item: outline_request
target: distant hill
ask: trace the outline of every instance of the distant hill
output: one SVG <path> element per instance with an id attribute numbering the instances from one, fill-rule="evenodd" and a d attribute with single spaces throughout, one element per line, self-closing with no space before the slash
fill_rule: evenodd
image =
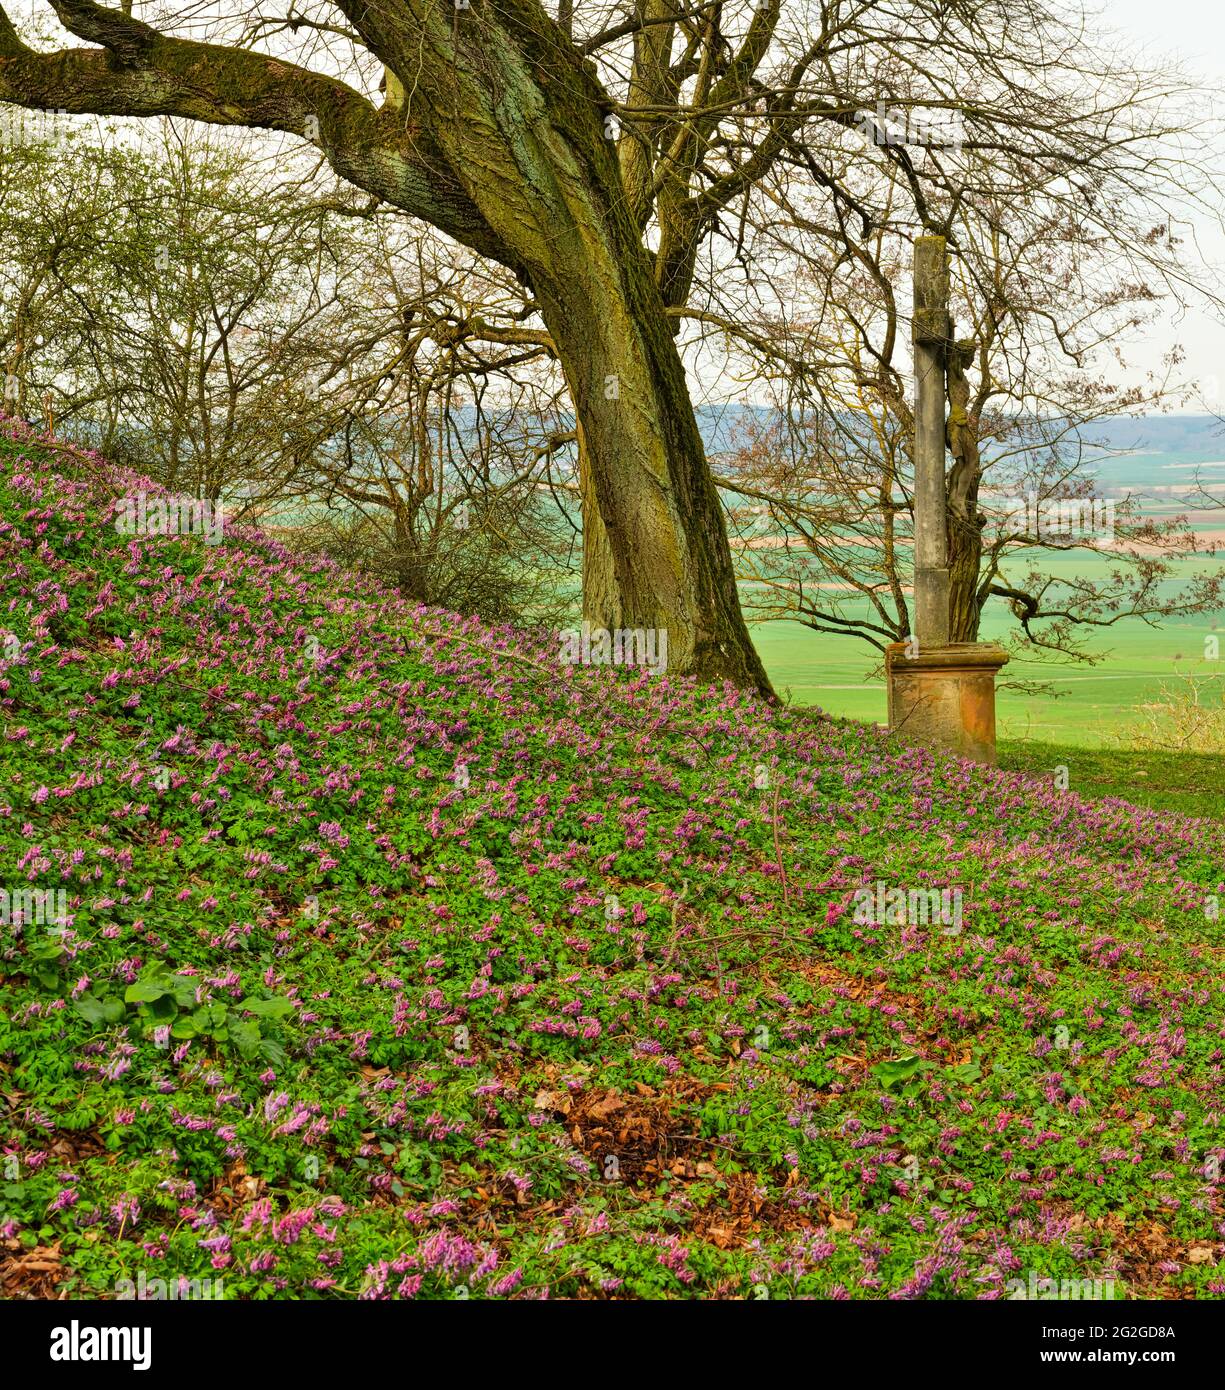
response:
<path id="1" fill-rule="evenodd" d="M 1155 415 L 1140 417 L 1125 417 L 1086 426 L 1081 433 L 1086 440 L 1113 448 L 1159 453 L 1203 453 L 1205 457 L 1225 457 L 1225 423 L 1214 416 L 1188 415 Z"/>

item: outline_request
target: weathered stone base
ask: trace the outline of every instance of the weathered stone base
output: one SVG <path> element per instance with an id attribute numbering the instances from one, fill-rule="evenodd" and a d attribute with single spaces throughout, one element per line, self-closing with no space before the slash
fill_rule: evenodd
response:
<path id="1" fill-rule="evenodd" d="M 990 643 L 955 643 L 907 656 L 907 643 L 895 643 L 886 648 L 889 729 L 903 740 L 923 745 L 944 748 L 974 760 L 994 765 L 996 761 L 995 675 L 1008 659 L 1002 648 Z"/>

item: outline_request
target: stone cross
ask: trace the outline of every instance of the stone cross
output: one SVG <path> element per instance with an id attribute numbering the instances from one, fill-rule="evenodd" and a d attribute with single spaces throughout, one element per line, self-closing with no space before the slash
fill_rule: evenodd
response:
<path id="1" fill-rule="evenodd" d="M 914 632 L 921 652 L 945 646 L 949 639 L 949 582 L 945 466 L 946 442 L 945 401 L 945 353 L 952 336 L 948 305 L 949 283 L 946 241 L 942 236 L 926 236 L 916 239 L 914 253 L 912 334 L 915 380 L 914 441 Z"/>

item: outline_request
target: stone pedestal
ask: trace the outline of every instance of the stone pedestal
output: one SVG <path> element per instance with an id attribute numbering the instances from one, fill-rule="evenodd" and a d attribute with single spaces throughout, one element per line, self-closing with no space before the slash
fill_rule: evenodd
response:
<path id="1" fill-rule="evenodd" d="M 995 699 L 995 675 L 1008 659 L 1003 649 L 991 643 L 954 643 L 907 656 L 907 643 L 895 643 L 886 648 L 889 729 L 905 741 L 949 750 L 967 758 L 994 765 L 996 760 Z"/>

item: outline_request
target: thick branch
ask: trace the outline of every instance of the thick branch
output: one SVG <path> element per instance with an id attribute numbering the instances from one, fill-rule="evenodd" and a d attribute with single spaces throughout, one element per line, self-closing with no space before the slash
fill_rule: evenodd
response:
<path id="1" fill-rule="evenodd" d="M 136 117 L 171 115 L 210 123 L 282 131 L 315 142 L 341 177 L 431 224 L 480 253 L 509 265 L 512 259 L 468 197 L 440 149 L 425 130 L 406 122 L 393 109 L 376 109 L 361 94 L 335 78 L 253 52 L 165 36 L 144 23 L 82 0 L 55 0 L 59 20 L 79 37 L 105 46 L 40 53 L 22 44 L 6 15 L 0 9 L 0 100 L 35 109 Z"/>

